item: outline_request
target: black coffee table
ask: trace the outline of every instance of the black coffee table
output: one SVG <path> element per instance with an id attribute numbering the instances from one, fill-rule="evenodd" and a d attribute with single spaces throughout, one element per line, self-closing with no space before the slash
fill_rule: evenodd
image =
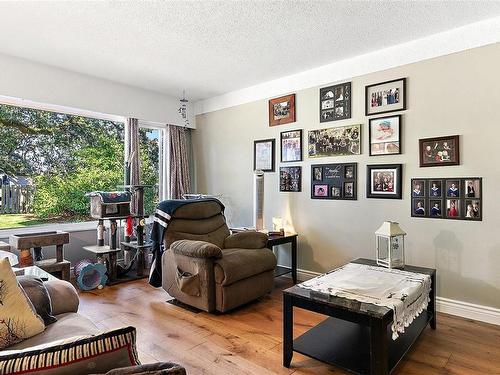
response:
<path id="1" fill-rule="evenodd" d="M 283 365 L 289 368 L 294 351 L 342 368 L 355 374 L 366 375 L 379 375 L 391 373 L 429 323 L 432 329 L 436 329 L 436 314 L 435 310 L 436 286 L 436 270 L 422 267 L 406 266 L 403 270 L 430 275 L 432 283 L 428 308 L 417 318 L 413 322 L 397 340 L 392 340 L 391 324 L 393 320 L 393 313 L 392 309 L 312 291 L 298 286 L 294 286 L 283 291 L 283 318 L 284 332 Z M 323 314 L 329 317 L 294 340 L 293 335 L 293 306 Z M 376 261 L 361 258 L 351 262 L 376 266 Z"/>

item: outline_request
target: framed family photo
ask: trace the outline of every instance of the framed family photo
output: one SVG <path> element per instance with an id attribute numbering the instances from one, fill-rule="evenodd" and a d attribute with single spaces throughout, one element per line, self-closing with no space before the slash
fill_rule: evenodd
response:
<path id="1" fill-rule="evenodd" d="M 346 200 L 357 200 L 357 163 L 334 163 L 330 164 L 319 164 L 311 165 L 311 199 L 317 199 Z"/>
<path id="2" fill-rule="evenodd" d="M 402 196 L 402 164 L 386 164 L 384 165 L 367 165 L 366 193 L 368 198 L 400 199 Z"/>
<path id="3" fill-rule="evenodd" d="M 302 161 L 302 130 L 295 130 L 282 132 L 281 133 L 280 141 L 281 145 L 281 162 L 293 162 Z"/>
<path id="4" fill-rule="evenodd" d="M 280 192 L 301 192 L 301 183 L 302 179 L 301 176 L 302 168 L 299 166 L 292 166 L 288 167 L 280 167 Z"/>
<path id="5" fill-rule="evenodd" d="M 264 140 L 260 140 L 254 141 L 254 170 L 261 170 L 264 172 L 274 172 L 275 168 L 275 139 L 266 139 Z"/>
<path id="6" fill-rule="evenodd" d="M 420 167 L 428 167 L 439 166 L 456 165 L 460 165 L 459 142 L 459 135 L 455 135 L 451 136 L 428 138 L 419 140 Z"/>
<path id="7" fill-rule="evenodd" d="M 351 118 L 351 82 L 347 82 L 345 83 L 339 84 L 323 88 L 320 89 L 320 122 L 326 122 L 346 119 Z"/>
<path id="8" fill-rule="evenodd" d="M 365 112 L 366 116 L 391 112 L 396 111 L 401 111 L 406 109 L 406 78 L 403 78 L 365 86 Z"/>
<path id="9" fill-rule="evenodd" d="M 397 154 L 401 154 L 401 115 L 384 117 L 369 119 L 369 137 L 370 143 L 369 152 L 369 156 Z"/>
<path id="10" fill-rule="evenodd" d="M 359 155 L 361 152 L 361 125 L 355 125 L 344 126 L 308 131 L 308 154 L 310 158 L 352 155 Z"/>
<path id="11" fill-rule="evenodd" d="M 269 126 L 275 126 L 295 122 L 295 94 L 292 94 L 269 100 Z"/>

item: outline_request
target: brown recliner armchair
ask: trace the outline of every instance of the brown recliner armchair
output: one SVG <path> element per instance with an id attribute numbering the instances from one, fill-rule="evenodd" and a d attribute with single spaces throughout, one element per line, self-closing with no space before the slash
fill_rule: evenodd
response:
<path id="1" fill-rule="evenodd" d="M 180 206 L 173 214 L 164 235 L 165 252 L 162 257 L 162 286 L 170 295 L 181 302 L 209 312 L 216 310 L 222 312 L 235 308 L 262 296 L 272 290 L 274 279 L 274 272 L 277 262 L 274 253 L 266 247 L 268 235 L 257 232 L 245 232 L 231 235 L 220 204 L 215 201 L 199 201 Z"/>

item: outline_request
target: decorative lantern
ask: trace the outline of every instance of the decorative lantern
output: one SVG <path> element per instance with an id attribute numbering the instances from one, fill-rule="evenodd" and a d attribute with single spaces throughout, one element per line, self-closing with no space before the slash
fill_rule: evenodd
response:
<path id="1" fill-rule="evenodd" d="M 376 237 L 376 259 L 378 265 L 389 268 L 404 268 L 405 263 L 404 246 L 404 237 L 406 234 L 399 226 L 398 222 L 385 221 L 375 233 Z"/>

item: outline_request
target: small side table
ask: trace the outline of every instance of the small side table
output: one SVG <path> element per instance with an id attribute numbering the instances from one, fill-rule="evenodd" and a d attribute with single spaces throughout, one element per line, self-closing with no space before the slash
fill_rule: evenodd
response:
<path id="1" fill-rule="evenodd" d="M 121 249 L 110 249 L 110 246 L 103 246 L 94 245 L 90 246 L 84 246 L 83 249 L 95 254 L 99 263 L 107 264 L 107 270 L 109 281 L 112 282 L 117 279 L 117 253 L 121 251 Z M 106 263 L 104 261 L 107 256 L 108 260 Z"/>
<path id="2" fill-rule="evenodd" d="M 272 250 L 274 246 L 286 244 L 290 244 L 291 252 L 291 268 L 289 267 L 277 266 L 275 273 L 275 277 L 281 276 L 290 273 L 292 274 L 292 279 L 294 284 L 298 283 L 297 282 L 297 240 L 298 234 L 294 233 L 285 233 L 285 235 L 270 235 L 266 246 Z"/>

